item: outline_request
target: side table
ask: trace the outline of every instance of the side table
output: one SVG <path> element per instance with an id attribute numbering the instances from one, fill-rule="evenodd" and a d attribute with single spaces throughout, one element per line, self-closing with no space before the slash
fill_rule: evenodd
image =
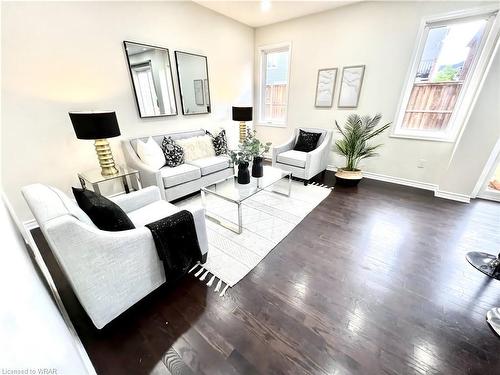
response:
<path id="1" fill-rule="evenodd" d="M 101 194 L 99 184 L 105 182 L 117 179 L 121 179 L 124 189 L 126 194 L 130 193 L 129 180 L 130 178 L 130 184 L 132 184 L 135 178 L 135 183 L 138 189 L 142 188 L 139 171 L 135 169 L 130 168 L 126 166 L 117 166 L 118 172 L 117 174 L 110 176 L 103 176 L 100 169 L 96 169 L 84 172 L 79 173 L 77 174 L 82 188 L 86 188 L 87 183 L 91 185 L 95 193 Z"/>

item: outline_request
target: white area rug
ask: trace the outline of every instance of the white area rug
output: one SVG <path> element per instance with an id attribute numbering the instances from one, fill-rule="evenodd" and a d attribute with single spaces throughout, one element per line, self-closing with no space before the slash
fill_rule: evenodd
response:
<path id="1" fill-rule="evenodd" d="M 318 185 L 314 183 L 304 186 L 302 182 L 292 181 L 291 197 L 287 197 L 268 190 L 262 191 L 244 201 L 242 205 L 243 229 L 242 234 L 237 234 L 207 219 L 207 227 L 209 247 L 207 262 L 202 265 L 198 265 L 191 270 L 201 281 L 206 281 L 208 286 L 214 286 L 216 292 L 224 295 L 228 287 L 232 287 L 246 275 L 282 240 L 320 203 L 330 194 L 332 188 Z M 207 193 L 207 209 L 232 222 L 237 223 L 237 205 L 219 198 Z M 193 197 L 178 203 L 178 207 L 201 206 L 201 195 Z M 287 181 L 282 180 L 273 186 L 278 191 L 286 191 Z"/>

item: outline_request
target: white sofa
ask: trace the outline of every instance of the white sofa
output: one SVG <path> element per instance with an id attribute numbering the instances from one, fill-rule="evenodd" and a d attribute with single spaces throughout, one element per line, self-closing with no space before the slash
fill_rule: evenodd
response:
<path id="1" fill-rule="evenodd" d="M 144 225 L 179 211 L 177 207 L 161 199 L 159 188 L 150 187 L 111 199 L 125 211 L 136 227 L 132 230 L 113 232 L 99 230 L 73 200 L 57 189 L 41 184 L 33 184 L 23 188 L 22 192 L 52 251 L 81 304 L 97 328 L 101 328 L 158 287 L 166 281 L 163 265 L 158 256 L 151 232 Z M 201 207 L 191 211 L 194 217 L 196 231 L 204 262 L 208 252 L 208 244 L 204 211 Z"/>
<path id="2" fill-rule="evenodd" d="M 272 166 L 291 172 L 293 177 L 297 177 L 304 180 L 304 184 L 307 184 L 311 178 L 327 169 L 329 161 L 332 138 L 333 131 L 319 128 L 296 128 L 292 137 L 284 144 L 277 146 L 272 149 Z M 293 149 L 297 141 L 298 136 L 301 129 L 308 132 L 321 133 L 316 149 L 310 152 L 295 151 Z"/>
<path id="3" fill-rule="evenodd" d="M 185 163 L 179 166 L 173 168 L 165 166 L 158 170 L 153 169 L 141 161 L 136 152 L 137 138 L 131 138 L 122 141 L 122 146 L 127 165 L 140 171 L 141 180 L 143 187 L 148 186 L 157 186 L 160 190 L 162 198 L 168 201 L 171 201 L 200 190 L 203 187 L 230 176 L 234 174 L 234 167 L 230 166 L 230 160 L 228 156 L 223 155 L 204 158 Z M 154 136 L 152 137 L 160 146 L 164 136 L 170 136 L 174 140 L 176 140 L 205 135 L 205 131 L 201 129 L 200 130 L 188 131 Z M 148 137 L 138 138 L 146 142 Z"/>

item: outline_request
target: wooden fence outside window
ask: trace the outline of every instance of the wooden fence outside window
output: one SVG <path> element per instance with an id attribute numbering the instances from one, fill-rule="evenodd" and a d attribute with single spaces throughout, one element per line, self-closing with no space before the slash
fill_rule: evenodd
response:
<path id="1" fill-rule="evenodd" d="M 431 130 L 442 130 L 446 129 L 458 97 L 463 85 L 463 81 L 452 81 L 448 82 L 440 82 L 432 83 L 426 82 L 414 84 L 404 116 L 402 127 L 408 129 Z"/>
<path id="2" fill-rule="evenodd" d="M 264 120 L 269 121 L 283 121 L 285 120 L 287 105 L 287 84 L 271 84 L 271 85 L 265 85 L 264 115 Z"/>

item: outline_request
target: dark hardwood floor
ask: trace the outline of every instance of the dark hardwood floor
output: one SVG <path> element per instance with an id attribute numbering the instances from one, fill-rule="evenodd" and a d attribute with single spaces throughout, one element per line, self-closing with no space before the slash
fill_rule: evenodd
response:
<path id="1" fill-rule="evenodd" d="M 430 192 L 364 179 L 358 188 L 337 188 L 245 278 L 222 298 L 190 275 L 174 289 L 163 287 L 145 298 L 101 331 L 95 329 L 75 298 L 57 267 L 39 230 L 34 231 L 36 240 L 61 292 L 63 300 L 98 374 L 150 374 L 167 374 L 167 366 L 173 374 L 431 374 L 500 374 L 500 338 L 486 325 L 485 314 L 489 308 L 500 305 L 500 281 L 488 279 L 465 261 L 466 252 L 476 250 L 497 253 L 500 249 L 500 204 L 478 200 L 468 205 L 436 198 Z M 333 175 L 328 172 L 324 178 L 326 184 L 333 184 Z"/>

